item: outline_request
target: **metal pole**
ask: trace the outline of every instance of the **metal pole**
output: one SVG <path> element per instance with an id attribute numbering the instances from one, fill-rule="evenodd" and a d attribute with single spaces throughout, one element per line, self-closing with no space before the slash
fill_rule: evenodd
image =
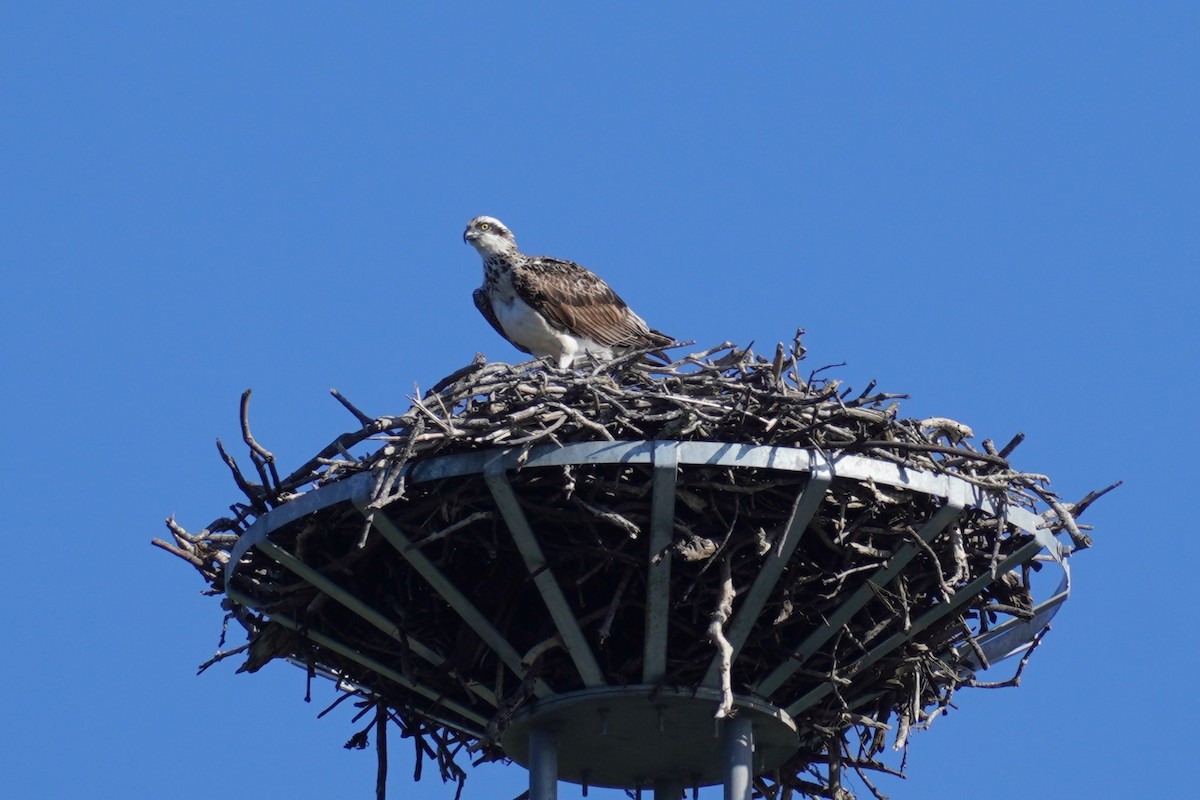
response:
<path id="1" fill-rule="evenodd" d="M 557 800 L 558 763 L 557 758 L 557 741 L 553 732 L 534 728 L 530 731 L 529 748 L 529 796 L 530 800 Z"/>
<path id="2" fill-rule="evenodd" d="M 751 800 L 753 769 L 752 763 L 753 751 L 753 731 L 751 722 L 745 715 L 724 719 L 723 763 L 724 773 L 724 800 Z"/>
<path id="3" fill-rule="evenodd" d="M 654 800 L 681 800 L 684 791 L 684 787 L 682 781 L 672 778 L 659 778 L 654 781 L 653 788 L 653 794 Z"/>

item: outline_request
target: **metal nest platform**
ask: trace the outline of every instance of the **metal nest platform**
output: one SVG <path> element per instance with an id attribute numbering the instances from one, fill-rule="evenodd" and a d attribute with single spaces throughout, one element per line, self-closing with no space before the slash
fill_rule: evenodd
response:
<path id="1" fill-rule="evenodd" d="M 1070 510 L 1044 488 L 1044 478 L 1014 472 L 1003 456 L 945 440 L 970 431 L 950 420 L 896 421 L 890 395 L 845 396 L 836 385 L 798 377 L 798 342 L 786 368 L 733 348 L 724 362 L 708 352 L 656 370 L 628 362 L 589 374 L 557 373 L 538 364 L 462 370 L 420 400 L 407 417 L 370 419 L 347 403 L 382 447 L 363 457 L 332 459 L 280 480 L 270 456 L 250 435 L 243 398 L 243 431 L 263 483 L 250 484 L 227 458 L 251 503 L 196 535 L 171 524 L 176 543 L 159 543 L 195 563 L 249 633 L 247 670 L 280 656 L 330 678 L 374 709 L 377 740 L 391 721 L 435 755 L 444 778 L 463 780 L 455 758 L 514 760 L 530 769 L 532 800 L 555 797 L 557 781 L 653 791 L 676 799 L 685 787 L 724 783 L 727 797 L 776 796 L 785 791 L 842 798 L 841 770 L 879 768 L 876 755 L 947 709 L 955 689 L 978 684 L 976 672 L 1035 645 L 1069 593 L 1068 552 L 1056 531 L 1087 543 Z M 1033 578 L 1045 566 L 1060 573 L 1056 582 Z M 636 427 L 646 438 L 615 438 Z M 832 448 L 831 435 L 855 440 Z M 1073 506 L 1077 514 L 1100 494 Z"/>

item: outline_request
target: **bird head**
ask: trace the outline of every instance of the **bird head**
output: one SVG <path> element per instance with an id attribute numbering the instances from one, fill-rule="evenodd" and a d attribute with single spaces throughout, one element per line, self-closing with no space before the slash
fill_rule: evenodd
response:
<path id="1" fill-rule="evenodd" d="M 464 242 L 471 244 L 482 256 L 516 253 L 517 248 L 514 236 L 508 228 L 497 219 L 486 216 L 477 216 L 468 223 L 463 235 Z"/>

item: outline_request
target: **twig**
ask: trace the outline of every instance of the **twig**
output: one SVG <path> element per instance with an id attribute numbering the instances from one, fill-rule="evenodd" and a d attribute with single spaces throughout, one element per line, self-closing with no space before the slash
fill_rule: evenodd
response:
<path id="1" fill-rule="evenodd" d="M 1092 538 L 1079 529 L 1071 512 L 1058 499 L 1055 495 L 1035 483 L 1030 483 L 1027 487 L 1048 504 L 1057 516 L 1059 526 L 1064 527 L 1077 548 L 1084 549 L 1092 546 Z"/>
<path id="2" fill-rule="evenodd" d="M 999 458 L 1005 459 L 1024 441 L 1025 437 L 1024 433 L 1019 432 L 1011 439 L 1009 443 L 1004 446 L 997 454 Z"/>
<path id="3" fill-rule="evenodd" d="M 983 682 L 972 680 L 965 682 L 966 685 L 976 688 L 986 688 L 991 689 L 1016 687 L 1020 685 L 1020 678 L 1033 653 L 1040 644 L 1044 637 L 1052 627 L 1048 624 L 1034 636 L 1020 661 L 1012 678 L 999 682 Z"/>
<path id="4" fill-rule="evenodd" d="M 331 395 L 358 420 L 361 425 L 366 426 L 371 426 L 374 420 L 359 409 L 339 392 L 336 388 L 330 388 Z"/>
<path id="5" fill-rule="evenodd" d="M 252 456 L 252 460 L 259 469 L 260 477 L 264 487 L 273 490 L 277 490 L 279 483 L 279 477 L 275 467 L 275 456 L 256 441 L 251 432 L 249 421 L 249 401 L 252 393 L 252 389 L 246 389 L 241 396 L 240 411 L 241 429 L 244 441 L 250 449 Z M 270 473 L 270 478 L 262 471 L 261 464 L 266 464 Z M 261 463 L 254 458 L 256 456 L 261 459 Z"/>
<path id="6" fill-rule="evenodd" d="M 633 574 L 632 570 L 626 569 L 618 583 L 602 624 L 598 632 L 598 638 L 601 645 L 605 644 L 610 635 L 611 629 L 616 613 L 620 606 L 621 599 Z"/>
<path id="7" fill-rule="evenodd" d="M 264 491 L 262 487 L 256 484 L 252 484 L 245 479 L 235 461 L 225 450 L 220 438 L 216 438 L 216 445 L 222 459 L 229 468 L 237 486 L 250 501 L 253 509 L 265 511 L 263 504 Z"/>
<path id="8" fill-rule="evenodd" d="M 387 736 L 387 725 L 389 718 L 387 702 L 381 698 L 376 701 L 376 715 L 375 720 L 377 765 L 376 794 L 377 800 L 386 800 L 386 789 L 388 769 Z"/>
<path id="9" fill-rule="evenodd" d="M 250 647 L 250 643 L 248 642 L 239 646 L 227 651 L 219 651 L 211 658 L 200 665 L 197 670 L 197 675 L 201 674 L 213 665 L 229 657 L 245 651 Z"/>
<path id="10" fill-rule="evenodd" d="M 490 511 L 479 511 L 461 519 L 446 527 L 431 533 L 423 538 L 410 544 L 409 549 L 416 549 L 441 539 L 461 529 L 477 522 L 494 518 L 496 516 Z"/>
<path id="11" fill-rule="evenodd" d="M 721 685 L 721 700 L 715 716 L 719 719 L 730 716 L 733 711 L 733 695 L 731 685 L 731 663 L 733 652 L 733 647 L 724 635 L 723 627 L 732 615 L 732 606 L 734 594 L 729 554 L 721 560 L 722 576 L 717 605 L 711 616 L 708 632 L 710 640 L 717 649 L 719 657 L 719 674 Z"/>

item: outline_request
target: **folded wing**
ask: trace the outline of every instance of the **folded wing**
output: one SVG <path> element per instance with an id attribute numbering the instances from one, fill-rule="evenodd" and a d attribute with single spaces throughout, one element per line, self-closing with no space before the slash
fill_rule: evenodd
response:
<path id="1" fill-rule="evenodd" d="M 672 338 L 650 328 L 603 280 L 587 269 L 572 262 L 544 257 L 531 258 L 513 276 L 514 289 L 524 301 L 544 316 L 552 325 L 579 337 L 585 338 L 605 347 L 638 347 L 661 346 L 671 343 Z M 498 328 L 493 316 L 492 325 Z"/>

